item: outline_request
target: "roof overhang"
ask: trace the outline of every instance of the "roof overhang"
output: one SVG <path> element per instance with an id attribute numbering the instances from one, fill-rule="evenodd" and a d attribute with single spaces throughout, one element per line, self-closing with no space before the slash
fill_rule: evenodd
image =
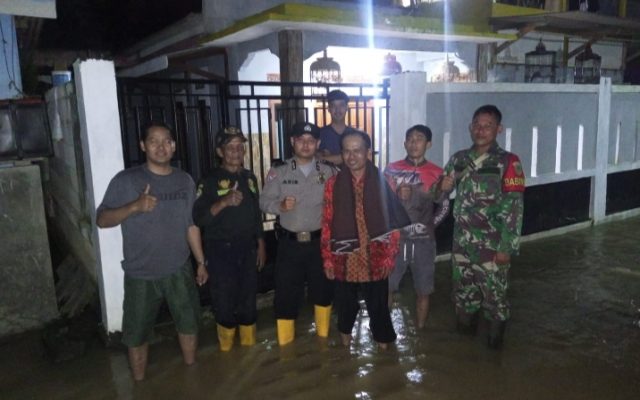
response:
<path id="1" fill-rule="evenodd" d="M 518 30 L 529 29 L 537 32 L 550 33 L 587 38 L 585 39 L 596 38 L 600 40 L 619 41 L 640 40 L 640 21 L 627 18 L 623 18 L 578 11 L 569 11 L 556 13 L 544 13 L 533 15 L 519 15 L 494 17 L 490 19 L 490 23 L 497 31 L 514 29 Z"/>
<path id="2" fill-rule="evenodd" d="M 2 0 L 0 3 L 0 14 L 41 18 L 49 18 L 54 19 L 57 17 L 55 0 Z"/>
<path id="3" fill-rule="evenodd" d="M 227 28 L 204 37 L 201 43 L 206 46 L 228 46 L 259 38 L 268 34 L 289 29 L 294 30 L 317 31 L 366 36 L 372 33 L 375 37 L 446 41 L 463 41 L 480 43 L 501 42 L 515 39 L 515 34 L 494 33 L 489 25 L 453 23 L 446 24 L 441 18 L 435 18 L 401 15 L 391 15 L 374 12 L 371 25 L 369 26 L 367 15 L 355 9 L 341 9 L 302 4 L 290 4 L 286 3 L 239 21 Z"/>

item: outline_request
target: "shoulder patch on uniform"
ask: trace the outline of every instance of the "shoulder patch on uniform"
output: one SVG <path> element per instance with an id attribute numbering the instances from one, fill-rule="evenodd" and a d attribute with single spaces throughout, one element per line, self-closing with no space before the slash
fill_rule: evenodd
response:
<path id="1" fill-rule="evenodd" d="M 503 175 L 503 179 L 502 188 L 503 192 L 525 192 L 525 178 L 522 166 L 518 157 L 514 154 L 510 154 L 507 159 L 507 166 Z"/>
<path id="2" fill-rule="evenodd" d="M 256 193 L 256 186 L 255 182 L 253 178 L 249 178 L 248 181 L 248 186 L 250 191 L 254 193 Z"/>
<path id="3" fill-rule="evenodd" d="M 277 178 L 278 174 L 276 168 L 274 167 L 272 167 L 268 173 L 266 177 L 266 181 L 269 182 L 276 178 Z"/>
<path id="4" fill-rule="evenodd" d="M 334 175 L 338 173 L 340 170 L 340 168 L 335 164 L 329 161 L 325 160 L 320 160 L 319 163 L 324 166 L 328 167 Z"/>
<path id="5" fill-rule="evenodd" d="M 197 187 L 196 194 L 196 198 L 198 198 L 202 195 L 203 191 L 204 184 L 202 183 L 200 183 Z"/>

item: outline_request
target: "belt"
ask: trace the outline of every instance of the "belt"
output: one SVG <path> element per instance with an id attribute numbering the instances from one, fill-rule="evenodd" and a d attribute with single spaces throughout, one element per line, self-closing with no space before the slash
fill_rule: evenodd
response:
<path id="1" fill-rule="evenodd" d="M 277 232 L 278 238 L 286 238 L 291 240 L 295 240 L 302 243 L 307 242 L 314 240 L 319 239 L 321 235 L 321 230 L 300 232 L 295 232 L 289 231 L 283 228 L 279 228 Z"/>

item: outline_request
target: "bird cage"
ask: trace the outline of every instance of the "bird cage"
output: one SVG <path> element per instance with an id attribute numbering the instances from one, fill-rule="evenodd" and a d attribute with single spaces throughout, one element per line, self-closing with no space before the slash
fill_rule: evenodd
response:
<path id="1" fill-rule="evenodd" d="M 385 57 L 385 61 L 382 68 L 381 74 L 383 77 L 387 77 L 391 75 L 397 74 L 402 72 L 402 68 L 401 64 L 397 61 L 396 56 L 389 53 Z"/>
<path id="2" fill-rule="evenodd" d="M 311 82 L 322 84 L 330 84 L 339 83 L 342 81 L 341 72 L 341 68 L 339 64 L 331 58 L 327 57 L 327 51 L 324 49 L 323 55 L 311 64 L 310 69 L 310 78 Z M 315 87 L 311 89 L 313 94 L 320 94 L 324 93 L 324 90 Z"/>
<path id="3" fill-rule="evenodd" d="M 584 51 L 575 57 L 574 83 L 579 84 L 598 84 L 601 76 L 601 56 L 593 52 L 590 45 L 587 45 Z"/>
<path id="4" fill-rule="evenodd" d="M 541 39 L 540 40 L 535 50 L 525 54 L 525 82 L 540 83 L 556 83 L 556 52 L 547 50 Z"/>

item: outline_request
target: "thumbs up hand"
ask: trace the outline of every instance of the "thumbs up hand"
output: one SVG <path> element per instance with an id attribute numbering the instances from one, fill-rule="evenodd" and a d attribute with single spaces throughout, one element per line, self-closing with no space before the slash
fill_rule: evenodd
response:
<path id="1" fill-rule="evenodd" d="M 151 195 L 150 194 L 150 184 L 147 184 L 144 190 L 140 195 L 136 202 L 136 207 L 138 212 L 151 212 L 155 207 L 157 203 L 157 198 Z"/>
<path id="2" fill-rule="evenodd" d="M 239 206 L 243 199 L 243 195 L 241 191 L 237 190 L 238 188 L 238 183 L 237 180 L 235 184 L 232 188 L 227 195 L 222 198 L 224 202 L 225 206 Z"/>

